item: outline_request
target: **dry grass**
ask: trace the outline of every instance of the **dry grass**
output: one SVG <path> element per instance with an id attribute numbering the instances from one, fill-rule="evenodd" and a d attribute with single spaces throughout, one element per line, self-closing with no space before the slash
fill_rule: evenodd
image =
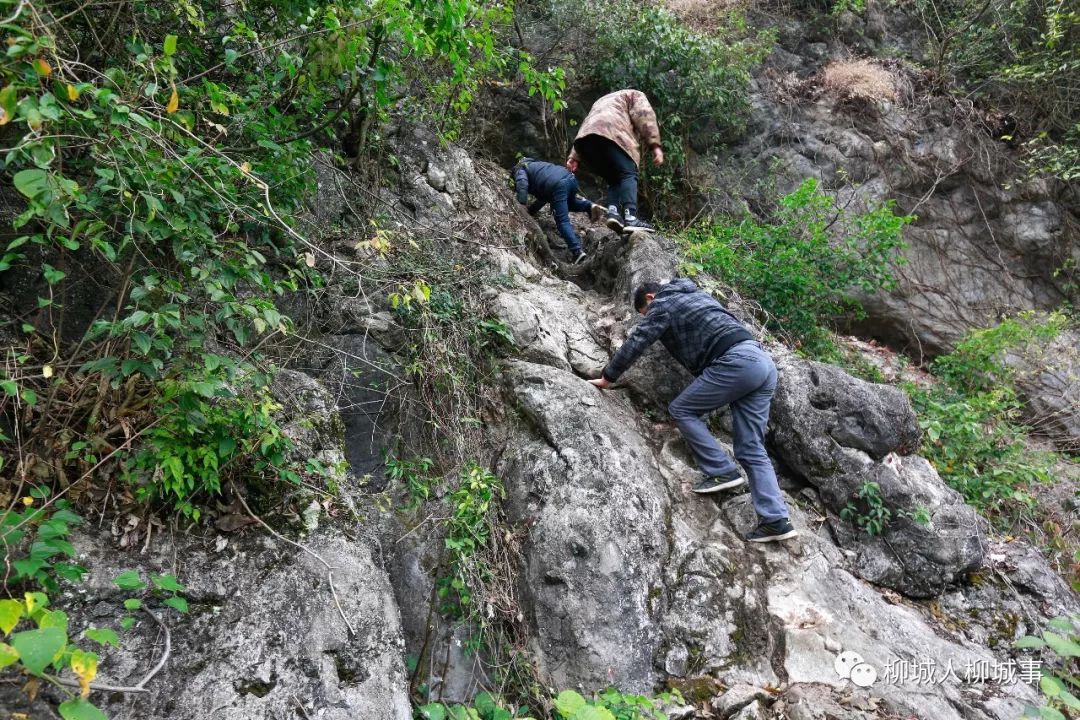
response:
<path id="1" fill-rule="evenodd" d="M 853 60 L 835 60 L 824 68 L 821 77 L 821 86 L 827 91 L 843 99 L 878 100 L 897 100 L 897 87 L 896 80 L 892 72 L 874 61 L 865 59 Z"/>
<path id="2" fill-rule="evenodd" d="M 712 32 L 725 23 L 725 19 L 732 10 L 741 9 L 746 5 L 745 0 L 662 0 L 662 5 L 690 27 L 703 32 Z"/>

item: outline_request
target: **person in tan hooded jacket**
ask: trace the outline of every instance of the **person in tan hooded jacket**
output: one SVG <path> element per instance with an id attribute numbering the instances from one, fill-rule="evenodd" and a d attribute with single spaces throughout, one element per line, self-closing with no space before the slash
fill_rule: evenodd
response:
<path id="1" fill-rule="evenodd" d="M 633 229 L 653 229 L 637 217 L 637 184 L 642 145 L 650 152 L 655 164 L 662 164 L 664 159 L 656 115 L 646 95 L 639 90 L 625 89 L 601 97 L 594 103 L 579 129 L 566 165 L 571 172 L 576 172 L 581 161 L 592 171 L 604 178 L 608 185 L 606 225 L 614 230 Z"/>

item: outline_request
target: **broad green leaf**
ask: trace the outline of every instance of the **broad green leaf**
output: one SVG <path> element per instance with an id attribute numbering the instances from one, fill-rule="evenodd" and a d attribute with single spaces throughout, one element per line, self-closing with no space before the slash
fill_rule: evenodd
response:
<path id="1" fill-rule="evenodd" d="M 174 596 L 164 600 L 164 604 L 177 610 L 182 613 L 187 613 L 189 608 L 186 599 L 180 596 Z"/>
<path id="2" fill-rule="evenodd" d="M 39 628 L 58 628 L 62 630 L 66 636 L 68 631 L 69 619 L 66 613 L 62 611 L 57 610 L 44 612 L 37 620 Z"/>
<path id="3" fill-rule="evenodd" d="M 1074 631 L 1075 627 L 1071 619 L 1063 616 L 1054 618 L 1048 622 L 1048 626 L 1066 633 L 1071 633 Z"/>
<path id="4" fill-rule="evenodd" d="M 5 125 L 13 119 L 16 113 L 17 101 L 17 92 L 15 86 L 9 84 L 0 91 L 0 126 Z"/>
<path id="5" fill-rule="evenodd" d="M 419 710 L 421 716 L 427 720 L 446 720 L 446 708 L 441 704 L 429 704 L 420 707 Z"/>
<path id="6" fill-rule="evenodd" d="M 108 720 L 108 717 L 99 709 L 87 700 L 83 698 L 75 698 L 77 699 L 68 700 L 61 704 L 58 709 L 63 720 Z"/>
<path id="7" fill-rule="evenodd" d="M 1044 632 L 1043 637 L 1049 647 L 1060 657 L 1080 657 L 1080 645 L 1073 640 L 1051 632 Z"/>
<path id="8" fill-rule="evenodd" d="M 137 598 L 130 598 L 124 601 L 124 607 L 128 610 L 139 610 L 142 606 L 142 601 Z"/>
<path id="9" fill-rule="evenodd" d="M 120 588 L 124 590 L 139 590 L 147 587 L 136 571 L 130 570 L 122 573 L 114 578 L 114 583 Z"/>
<path id="10" fill-rule="evenodd" d="M 117 634 L 113 630 L 106 628 L 95 628 L 91 627 L 84 631 L 84 635 L 89 639 L 94 641 L 102 645 L 111 645 L 114 647 L 119 647 L 119 640 Z"/>
<path id="11" fill-rule="evenodd" d="M 28 198 L 33 199 L 46 191 L 48 187 L 46 171 L 36 168 L 31 168 L 15 173 L 13 180 L 14 185 L 19 192 Z"/>
<path id="12" fill-rule="evenodd" d="M 507 710 L 500 708 L 495 708 L 491 715 L 491 720 L 513 720 L 513 715 Z"/>
<path id="13" fill-rule="evenodd" d="M 175 54 L 177 43 L 177 36 L 170 34 L 165 36 L 164 45 L 164 53 L 168 58 Z"/>
<path id="14" fill-rule="evenodd" d="M 52 567 L 57 576 L 70 582 L 82 582 L 83 576 L 87 573 L 87 569 L 78 565 L 67 563 L 57 563 Z"/>
<path id="15" fill-rule="evenodd" d="M 1015 642 L 1015 647 L 1020 648 L 1041 648 L 1046 646 L 1046 642 L 1040 638 L 1033 636 L 1023 636 Z"/>
<path id="16" fill-rule="evenodd" d="M 67 509 L 62 509 L 53 513 L 51 517 L 52 520 L 60 521 L 70 525 L 76 525 L 82 522 L 82 517 Z"/>
<path id="17" fill-rule="evenodd" d="M 0 601 L 0 629 L 5 635 L 9 634 L 16 625 L 21 617 L 25 606 L 22 602 L 15 600 L 5 599 Z"/>
<path id="18" fill-rule="evenodd" d="M 477 694 L 473 701 L 473 704 L 477 711 L 484 715 L 489 715 L 498 707 L 491 695 L 486 692 L 482 692 Z"/>
<path id="19" fill-rule="evenodd" d="M 1062 690 L 1058 696 L 1058 700 L 1062 702 L 1071 709 L 1080 709 L 1080 699 L 1079 699 L 1067 690 Z"/>
<path id="20" fill-rule="evenodd" d="M 167 575 L 152 576 L 152 582 L 158 589 L 170 592 L 183 592 L 187 589 L 179 583 L 173 575 L 165 574 Z"/>
<path id="21" fill-rule="evenodd" d="M 1039 707 L 1039 717 L 1045 720 L 1066 720 L 1065 716 L 1057 710 L 1046 706 Z"/>
<path id="22" fill-rule="evenodd" d="M 586 700 L 578 693 L 572 690 L 563 690 L 556 698 L 554 702 L 555 708 L 562 714 L 568 717 L 574 717 L 576 713 L 587 705 Z"/>
<path id="23" fill-rule="evenodd" d="M 46 263 L 42 263 L 42 274 L 46 281 L 50 285 L 54 285 L 62 280 L 66 277 L 66 273 Z"/>
<path id="24" fill-rule="evenodd" d="M 607 709 L 593 706 L 588 706 L 583 708 L 573 715 L 573 720 L 616 720 L 615 716 Z"/>
<path id="25" fill-rule="evenodd" d="M 1043 693 L 1048 697 L 1053 698 L 1058 696 L 1064 688 L 1063 684 L 1055 677 L 1051 675 L 1042 675 L 1040 682 L 1040 687 Z"/>
<path id="26" fill-rule="evenodd" d="M 28 592 L 24 594 L 26 606 L 26 615 L 32 617 L 48 606 L 49 602 L 47 595 L 40 592 Z"/>
<path id="27" fill-rule="evenodd" d="M 17 661 L 19 657 L 18 652 L 11 646 L 5 643 L 0 643 L 0 669 L 1 669 L 10 665 Z"/>
<path id="28" fill-rule="evenodd" d="M 65 632 L 56 626 L 34 630 L 26 631 L 16 633 L 11 636 L 11 644 L 18 653 L 22 663 L 31 674 L 40 675 L 63 649 L 67 640 Z"/>

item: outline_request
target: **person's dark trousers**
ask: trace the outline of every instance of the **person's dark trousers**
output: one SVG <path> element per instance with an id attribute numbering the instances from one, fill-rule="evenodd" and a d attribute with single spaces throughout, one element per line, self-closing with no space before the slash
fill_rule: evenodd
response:
<path id="1" fill-rule="evenodd" d="M 590 170 L 604 178 L 608 185 L 607 206 L 614 206 L 624 213 L 632 215 L 637 215 L 638 169 L 632 158 L 614 141 L 599 135 L 588 135 L 577 140 L 574 144 L 578 154 Z"/>
<path id="2" fill-rule="evenodd" d="M 702 417 L 716 409 L 730 404 L 733 424 L 734 455 L 746 470 L 753 504 L 758 515 L 766 522 L 787 518 L 789 513 L 780 490 L 773 467 L 764 446 L 764 440 L 772 398 L 777 382 L 777 371 L 772 359 L 756 341 L 748 340 L 735 344 L 703 371 L 669 406 L 669 411 L 706 476 L 732 476 L 739 472 L 733 460 L 712 435 Z"/>
<path id="3" fill-rule="evenodd" d="M 569 211 L 589 213 L 592 206 L 591 202 L 577 195 L 579 187 L 577 180 L 572 174 L 557 184 L 550 201 L 553 215 L 558 230 L 571 252 L 575 253 L 581 248 L 581 244 L 570 221 Z"/>

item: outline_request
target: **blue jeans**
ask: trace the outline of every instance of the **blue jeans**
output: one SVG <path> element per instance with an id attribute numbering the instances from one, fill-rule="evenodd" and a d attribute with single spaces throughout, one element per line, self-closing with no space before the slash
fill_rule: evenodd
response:
<path id="1" fill-rule="evenodd" d="M 746 470 L 753 504 L 758 515 L 766 522 L 789 517 L 789 513 L 779 488 L 775 473 L 764 446 L 764 440 L 772 398 L 777 382 L 777 370 L 771 358 L 756 341 L 748 340 L 736 344 L 704 370 L 669 406 L 669 412 L 693 452 L 702 471 L 708 476 L 729 476 L 737 474 L 738 470 L 732 458 L 717 442 L 702 419 L 708 413 L 725 405 L 730 405 L 733 423 L 734 456 Z"/>
<path id="2" fill-rule="evenodd" d="M 553 193 L 550 201 L 553 216 L 558 230 L 571 252 L 576 252 L 581 249 L 581 244 L 570 221 L 569 212 L 589 212 L 592 206 L 591 202 L 577 195 L 579 187 L 576 177 L 571 175 L 558 183 Z"/>

